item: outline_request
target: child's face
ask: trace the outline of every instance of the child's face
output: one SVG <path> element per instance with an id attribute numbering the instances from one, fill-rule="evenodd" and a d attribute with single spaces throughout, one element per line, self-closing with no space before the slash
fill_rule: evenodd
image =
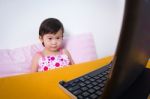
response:
<path id="1" fill-rule="evenodd" d="M 42 37 L 40 37 L 41 42 L 43 42 L 45 46 L 45 48 L 51 51 L 58 51 L 61 46 L 63 38 L 63 35 L 62 30 L 60 30 L 55 34 L 46 34 Z"/>

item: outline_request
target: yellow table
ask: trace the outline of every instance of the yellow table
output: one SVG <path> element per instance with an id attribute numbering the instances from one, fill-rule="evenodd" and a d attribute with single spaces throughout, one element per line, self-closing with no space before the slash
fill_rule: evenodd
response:
<path id="1" fill-rule="evenodd" d="M 3 78 L 0 78 L 0 99 L 69 99 L 70 97 L 66 94 L 64 92 L 59 86 L 58 84 L 60 80 L 70 80 L 74 78 L 84 74 L 92 70 L 94 70 L 109 63 L 112 59 L 112 57 L 105 57 L 107 58 L 99 59 L 98 59 L 94 61 L 78 64 L 77 64 L 70 66 L 53 70 L 52 70 L 45 72 L 36 72 L 38 73 L 27 74 L 15 76 Z M 148 63 L 149 67 L 150 67 L 150 62 Z"/>

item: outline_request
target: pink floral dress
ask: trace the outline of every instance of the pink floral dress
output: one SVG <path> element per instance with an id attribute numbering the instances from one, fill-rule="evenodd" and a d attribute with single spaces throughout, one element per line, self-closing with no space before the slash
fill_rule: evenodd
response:
<path id="1" fill-rule="evenodd" d="M 56 56 L 53 55 L 49 56 L 45 56 L 41 53 L 43 52 L 39 52 L 37 53 L 41 55 L 41 57 L 38 62 L 38 67 L 39 65 L 38 70 L 39 71 L 45 71 L 53 69 L 62 67 L 67 66 L 70 64 L 70 61 L 67 55 L 62 53 L 62 50 L 61 52 L 60 50 L 59 55 L 54 55 Z"/>

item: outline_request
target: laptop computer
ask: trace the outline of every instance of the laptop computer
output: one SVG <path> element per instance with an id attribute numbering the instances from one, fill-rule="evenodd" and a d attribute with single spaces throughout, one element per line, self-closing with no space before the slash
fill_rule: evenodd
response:
<path id="1" fill-rule="evenodd" d="M 62 89 L 69 94 L 72 98 L 83 99 L 100 99 L 98 98 L 105 99 L 122 99 L 121 96 L 130 89 L 137 80 L 142 74 L 148 61 L 150 57 L 150 47 L 148 43 L 150 42 L 150 0 L 126 0 L 125 4 L 124 15 L 121 31 L 119 40 L 115 55 L 113 59 L 112 63 L 111 63 L 104 67 L 81 76 L 70 81 L 64 81 L 59 83 Z M 95 85 L 98 84 L 98 86 Z M 140 98 L 143 99 L 145 98 Z"/>

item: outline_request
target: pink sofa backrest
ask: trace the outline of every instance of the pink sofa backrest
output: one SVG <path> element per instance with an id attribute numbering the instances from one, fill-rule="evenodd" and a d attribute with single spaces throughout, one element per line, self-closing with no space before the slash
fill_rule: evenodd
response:
<path id="1" fill-rule="evenodd" d="M 13 75 L 22 74 L 30 72 L 30 67 L 32 56 L 38 51 L 42 50 L 43 48 L 44 47 L 40 44 L 33 44 L 35 45 L 31 45 L 24 47 L 13 49 L 1 49 L 0 52 L 0 77 L 12 76 Z M 94 60 L 97 58 L 96 51 L 92 34 L 88 33 L 89 34 L 83 34 L 76 36 L 68 37 L 64 38 L 64 47 L 68 49 L 72 56 L 72 57 L 76 64 L 79 63 Z"/>

